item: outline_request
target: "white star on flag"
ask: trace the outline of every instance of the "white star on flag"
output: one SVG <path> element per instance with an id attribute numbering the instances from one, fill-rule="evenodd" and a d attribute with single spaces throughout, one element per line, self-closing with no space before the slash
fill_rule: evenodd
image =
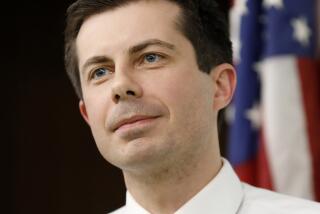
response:
<path id="1" fill-rule="evenodd" d="M 263 3 L 264 7 L 268 8 L 268 9 L 272 7 L 276 8 L 277 9 L 282 9 L 284 7 L 283 2 L 283 0 L 264 0 Z"/>
<path id="2" fill-rule="evenodd" d="M 296 40 L 303 46 L 308 46 L 310 42 L 310 37 L 312 33 L 311 30 L 308 25 L 306 18 L 302 17 L 291 20 L 291 23 L 293 27 L 294 32 L 293 36 L 295 40 Z"/>
<path id="3" fill-rule="evenodd" d="M 261 122 L 261 117 L 260 108 L 259 104 L 256 103 L 252 108 L 246 111 L 245 115 L 248 120 L 250 120 L 252 128 L 255 128 L 253 129 L 258 130 L 261 126 L 262 120 Z"/>
<path id="4" fill-rule="evenodd" d="M 261 78 L 262 73 L 263 69 L 263 62 L 259 61 L 259 62 L 254 63 L 252 69 L 257 72 L 259 78 Z"/>
<path id="5" fill-rule="evenodd" d="M 235 109 L 233 105 L 231 105 L 226 109 L 225 116 L 226 121 L 228 124 L 232 124 L 234 122 L 235 118 Z"/>

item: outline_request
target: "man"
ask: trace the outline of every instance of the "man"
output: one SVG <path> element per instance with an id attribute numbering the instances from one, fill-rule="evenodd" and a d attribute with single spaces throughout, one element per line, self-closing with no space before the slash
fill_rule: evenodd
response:
<path id="1" fill-rule="evenodd" d="M 114 213 L 162 213 L 217 213 L 221 214 L 250 213 L 320 213 L 320 206 L 313 202 L 307 202 L 252 187 L 239 181 L 227 160 L 221 158 L 219 150 L 217 123 L 218 112 L 230 102 L 236 85 L 236 75 L 232 64 L 231 42 L 228 37 L 227 25 L 223 15 L 219 12 L 214 1 L 162 0 L 79 0 L 68 9 L 68 17 L 66 31 L 66 67 L 80 100 L 80 112 L 90 127 L 99 150 L 107 161 L 122 169 L 127 189 L 127 205 Z"/>

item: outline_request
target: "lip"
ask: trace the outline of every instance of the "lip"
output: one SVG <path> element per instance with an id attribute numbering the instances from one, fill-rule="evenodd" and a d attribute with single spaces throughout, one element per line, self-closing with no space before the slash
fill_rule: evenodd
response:
<path id="1" fill-rule="evenodd" d="M 120 120 L 118 123 L 116 123 L 112 130 L 114 132 L 122 128 L 123 127 L 131 125 L 136 124 L 147 122 L 154 119 L 158 118 L 158 116 L 149 116 L 141 115 L 137 115 L 132 117 Z"/>

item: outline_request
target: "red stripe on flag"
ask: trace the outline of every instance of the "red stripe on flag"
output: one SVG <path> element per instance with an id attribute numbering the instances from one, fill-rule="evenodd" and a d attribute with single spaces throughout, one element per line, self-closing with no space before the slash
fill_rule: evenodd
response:
<path id="1" fill-rule="evenodd" d="M 255 157 L 251 159 L 250 159 L 236 167 L 235 170 L 239 177 L 241 181 L 243 181 L 252 185 L 272 190 L 273 189 L 271 173 L 270 172 L 269 164 L 267 158 L 264 141 L 263 135 L 261 135 L 259 145 L 258 151 Z"/>
<path id="2" fill-rule="evenodd" d="M 255 172 L 256 166 L 256 158 L 249 160 L 240 164 L 235 167 L 235 170 L 241 181 L 248 183 L 252 185 L 257 186 L 256 177 L 256 170 Z"/>
<path id="3" fill-rule="evenodd" d="M 320 202 L 320 59 L 317 63 L 315 60 L 307 59 L 299 59 L 298 64 L 301 81 L 301 86 L 302 86 L 304 106 L 306 114 L 307 129 L 308 133 L 308 137 L 310 144 L 310 148 L 313 171 L 313 180 L 315 187 L 315 199 Z"/>

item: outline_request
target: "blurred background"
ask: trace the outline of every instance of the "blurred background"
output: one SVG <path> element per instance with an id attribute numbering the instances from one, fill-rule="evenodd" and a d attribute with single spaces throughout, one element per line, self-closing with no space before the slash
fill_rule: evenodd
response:
<path id="1" fill-rule="evenodd" d="M 4 42 L 4 53 L 8 58 L 5 63 L 3 78 L 6 82 L 2 85 L 4 93 L 4 123 L 6 127 L 2 143 L 8 152 L 4 156 L 4 163 L 9 165 L 9 177 L 2 183 L 9 184 L 10 191 L 4 201 L 10 212 L 15 214 L 102 213 L 108 212 L 121 206 L 125 199 L 125 189 L 121 172 L 106 162 L 98 152 L 88 127 L 82 119 L 78 110 L 78 100 L 65 73 L 63 58 L 63 33 L 65 22 L 65 11 L 72 0 L 61 1 L 22 2 L 11 7 L 13 18 L 7 27 L 5 23 L 3 29 L 12 32 L 4 41 L 14 40 L 14 42 Z M 219 5 L 227 17 L 231 11 L 230 26 L 235 52 L 235 63 L 239 72 L 239 87 L 232 105 L 222 115 L 222 125 L 221 141 L 222 153 L 230 159 L 239 175 L 243 180 L 256 185 L 314 200 L 319 200 L 319 182 L 320 126 L 320 74 L 316 51 L 316 12 L 312 10 L 316 1 L 303 1 L 304 6 L 299 5 L 299 1 L 293 0 L 289 8 L 287 0 L 261 1 L 242 0 L 232 1 L 218 0 Z M 302 83 L 304 90 L 301 95 L 306 104 L 299 109 L 306 118 L 296 117 L 289 119 L 292 115 L 298 115 L 297 111 L 285 111 L 291 109 L 296 109 L 296 102 L 284 99 L 289 94 L 281 94 L 280 98 L 272 95 L 286 90 L 296 92 L 297 87 L 283 89 L 283 85 L 291 85 L 288 76 L 265 76 L 265 70 L 285 69 L 284 64 L 266 63 L 270 59 L 277 59 L 288 55 L 301 57 L 295 63 L 307 76 L 299 75 L 306 83 Z M 282 99 L 284 104 L 280 113 L 266 111 L 270 99 L 277 109 Z M 279 26 L 274 26 L 273 23 L 281 23 L 290 28 L 285 35 Z M 279 133 L 273 134 L 272 127 L 276 127 L 281 136 L 292 136 L 287 139 L 277 137 Z M 288 20 L 295 17 L 302 19 L 286 23 L 283 19 Z M 306 134 L 301 136 L 297 130 L 306 130 Z M 301 124 L 293 129 L 288 128 L 293 124 Z M 279 82 L 280 86 L 266 84 Z M 247 111 L 251 109 L 256 110 L 258 105 L 260 111 Z M 292 144 L 281 144 L 287 140 Z M 292 71 L 290 65 L 285 70 Z M 282 145 L 278 150 L 274 145 Z M 273 162 L 282 163 L 279 167 Z M 281 175 L 274 176 L 281 170 Z M 293 113 L 286 116 L 284 112 Z M 284 151 L 290 151 L 287 156 Z M 283 183 L 290 184 L 283 187 Z M 299 171 L 306 168 L 310 170 Z"/>

